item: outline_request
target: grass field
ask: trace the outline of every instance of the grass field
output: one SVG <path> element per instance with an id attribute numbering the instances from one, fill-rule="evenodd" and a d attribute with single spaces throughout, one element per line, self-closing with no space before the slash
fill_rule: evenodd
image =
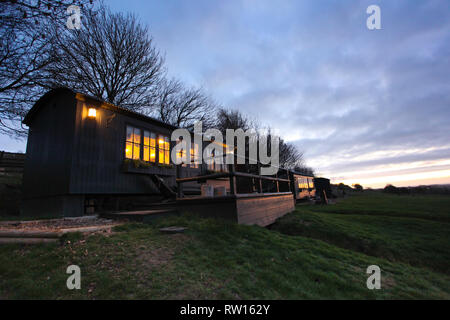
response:
<path id="1" fill-rule="evenodd" d="M 68 236 L 61 245 L 33 246 L 8 245 L 0 247 L 0 299 L 12 298 L 87 299 L 311 299 L 450 299 L 450 277 L 448 273 L 449 229 L 445 217 L 446 208 L 440 206 L 447 200 L 433 197 L 428 200 L 438 214 L 435 222 L 428 214 L 426 219 L 416 217 L 424 213 L 417 208 L 409 219 L 407 206 L 398 205 L 385 211 L 377 207 L 374 197 L 386 201 L 396 201 L 385 195 L 370 195 L 349 198 L 336 205 L 323 206 L 299 206 L 295 212 L 286 216 L 270 229 L 238 225 L 216 220 L 203 219 L 193 216 L 173 217 L 155 222 L 151 225 L 131 224 L 117 227 L 113 234 L 84 237 L 78 234 Z M 70 291 L 66 287 L 66 267 L 72 264 L 80 265 L 82 275 L 82 289 Z M 382 290 L 368 290 L 366 268 L 374 263 L 382 269 Z M 179 225 L 189 227 L 184 234 L 166 235 L 159 232 L 160 226 Z M 363 202 L 369 203 L 363 215 L 357 214 L 352 205 L 364 207 Z M 408 202 L 410 207 L 414 207 L 411 198 L 397 197 L 397 201 Z M 420 198 L 413 198 L 417 205 L 421 207 Z"/>
<path id="2" fill-rule="evenodd" d="M 416 218 L 445 222 L 450 222 L 450 197 L 438 195 L 395 195 L 374 191 L 367 191 L 362 195 L 358 195 L 345 199 L 345 201 L 339 201 L 337 205 L 329 206 L 316 206 L 310 209 L 317 212 L 324 212 L 346 214 L 371 215 L 399 217 Z"/>
<path id="3" fill-rule="evenodd" d="M 337 246 L 395 262 L 403 262 L 415 266 L 424 267 L 434 271 L 450 274 L 450 225 L 447 221 L 450 216 L 450 197 L 440 196 L 409 196 L 387 195 L 379 193 L 369 193 L 368 195 L 351 197 L 344 200 L 335 205 L 325 206 L 298 206 L 296 211 L 280 220 L 272 229 L 290 235 L 299 235 L 321 240 Z"/>

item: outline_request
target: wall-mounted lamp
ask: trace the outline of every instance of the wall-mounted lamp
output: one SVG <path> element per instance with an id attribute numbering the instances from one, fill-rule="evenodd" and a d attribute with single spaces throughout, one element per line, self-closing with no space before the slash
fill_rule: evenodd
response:
<path id="1" fill-rule="evenodd" d="M 95 118 L 96 116 L 96 109 L 94 108 L 89 108 L 88 111 L 88 117 L 91 118 Z"/>

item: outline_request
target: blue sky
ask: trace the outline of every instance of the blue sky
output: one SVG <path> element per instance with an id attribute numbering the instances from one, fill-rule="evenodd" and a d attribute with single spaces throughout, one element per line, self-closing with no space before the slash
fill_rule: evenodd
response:
<path id="1" fill-rule="evenodd" d="M 389 183 L 397 185 L 415 185 L 423 183 L 450 183 L 450 1 L 417 0 L 375 1 L 319 1 L 209 0 L 163 1 L 114 0 L 106 2 L 114 11 L 133 12 L 148 26 L 157 46 L 165 55 L 169 75 L 176 77 L 191 85 L 202 86 L 212 97 L 225 106 L 238 109 L 277 129 L 282 136 L 299 147 L 304 153 L 307 164 L 321 174 L 332 178 L 334 182 L 341 181 L 379 187 Z M 367 30 L 366 25 L 366 7 L 376 3 L 381 9 L 381 30 Z M 10 140 L 3 136 L 0 140 L 3 149 L 25 151 L 24 143 Z"/>

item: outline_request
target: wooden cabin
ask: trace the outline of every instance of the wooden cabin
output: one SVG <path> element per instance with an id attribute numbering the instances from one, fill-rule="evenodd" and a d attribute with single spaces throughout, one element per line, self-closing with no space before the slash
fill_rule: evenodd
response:
<path id="1" fill-rule="evenodd" d="M 296 200 L 301 200 L 310 199 L 316 196 L 316 191 L 314 183 L 314 176 L 310 175 L 303 174 L 299 174 L 293 171 L 292 176 L 293 174 L 294 188 L 294 192 Z"/>
<path id="2" fill-rule="evenodd" d="M 290 181 L 291 185 L 290 189 L 294 196 L 295 201 L 299 201 L 313 199 L 316 195 L 316 190 L 314 182 L 314 176 L 293 170 L 287 170 L 287 172 L 280 170 L 279 176 L 285 178 L 287 177 Z"/>
<path id="3" fill-rule="evenodd" d="M 204 147 L 191 144 L 191 163 L 175 166 L 170 160 L 171 151 L 175 143 L 171 141 L 171 134 L 176 127 L 158 120 L 65 88 L 58 88 L 46 93 L 30 110 L 23 121 L 29 128 L 23 180 L 24 200 L 22 214 L 26 216 L 77 216 L 107 211 L 137 210 L 139 206 L 171 199 L 179 212 L 217 213 L 239 223 L 265 225 L 272 223 L 279 217 L 294 209 L 293 195 L 290 189 L 290 180 L 241 172 L 233 165 L 229 166 L 216 163 L 200 164 L 195 160 Z M 202 184 L 223 191 L 219 194 L 205 196 L 201 191 Z"/>
<path id="4" fill-rule="evenodd" d="M 124 209 L 142 198 L 148 199 L 153 197 L 157 201 L 164 197 L 164 192 L 171 192 L 164 186 L 175 187 L 176 169 L 170 160 L 170 152 L 171 148 L 170 135 L 176 127 L 147 116 L 110 104 L 65 88 L 52 90 L 43 96 L 30 110 L 23 121 L 29 128 L 23 183 L 24 197 L 23 215 L 80 216 L 97 207 L 103 209 Z M 198 168 L 181 168 L 181 176 L 200 173 Z M 164 180 L 163 186 L 158 182 L 159 177 Z"/>

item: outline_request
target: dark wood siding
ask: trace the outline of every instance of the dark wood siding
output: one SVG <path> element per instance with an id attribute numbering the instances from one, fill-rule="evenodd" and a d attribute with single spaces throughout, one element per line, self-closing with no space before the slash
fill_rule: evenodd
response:
<path id="1" fill-rule="evenodd" d="M 24 194 L 26 198 L 55 195 L 67 194 L 69 190 L 70 169 L 71 165 L 74 134 L 74 117 L 76 105 L 76 101 L 73 94 L 66 92 L 54 96 L 49 99 L 43 104 L 39 113 L 34 119 L 30 126 L 28 138 L 23 181 Z"/>
<path id="2" fill-rule="evenodd" d="M 70 193 L 81 194 L 155 194 L 160 193 L 147 174 L 127 171 L 123 167 L 126 133 L 126 126 L 129 125 L 167 136 L 170 138 L 171 130 L 123 114 L 94 105 L 97 109 L 96 119 L 87 118 L 87 110 L 92 104 L 79 101 L 77 105 L 76 116 L 74 153 L 72 163 Z M 174 177 L 176 173 L 175 168 L 166 169 L 166 175 Z M 165 178 L 173 184 L 175 183 L 174 178 Z"/>

